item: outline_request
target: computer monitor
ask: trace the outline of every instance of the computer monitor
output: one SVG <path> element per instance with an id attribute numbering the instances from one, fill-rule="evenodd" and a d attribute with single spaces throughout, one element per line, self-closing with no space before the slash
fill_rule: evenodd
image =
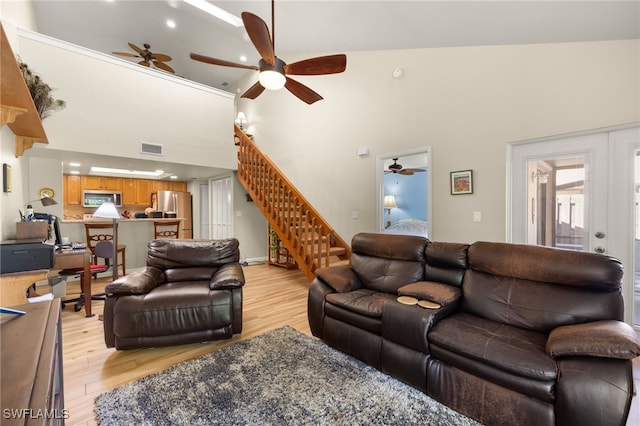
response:
<path id="1" fill-rule="evenodd" d="M 61 247 L 62 243 L 62 235 L 60 230 L 59 221 L 58 217 L 50 214 L 44 213 L 34 213 L 34 219 L 47 220 L 49 224 L 50 228 L 52 228 L 55 236 L 55 244 Z"/>

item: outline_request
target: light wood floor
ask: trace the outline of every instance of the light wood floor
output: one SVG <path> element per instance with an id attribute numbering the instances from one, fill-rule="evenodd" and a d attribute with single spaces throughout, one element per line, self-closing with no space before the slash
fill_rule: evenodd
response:
<path id="1" fill-rule="evenodd" d="M 102 324 L 97 315 L 102 313 L 104 301 L 93 301 L 92 309 L 96 316 L 89 318 L 84 317 L 84 310 L 74 313 L 73 304 L 68 304 L 62 312 L 65 408 L 70 411 L 66 425 L 96 425 L 93 411 L 94 399 L 99 394 L 155 372 L 163 370 L 177 363 L 195 358 L 240 340 L 252 337 L 282 326 L 287 325 L 311 336 L 306 313 L 306 303 L 309 281 L 300 270 L 287 270 L 274 266 L 256 265 L 244 267 L 246 282 L 244 291 L 243 332 L 229 340 L 162 348 L 121 351 L 106 348 Z M 79 292 L 78 282 L 69 282 L 67 286 L 67 298 L 76 297 Z M 108 280 L 100 279 L 95 281 L 92 289 L 93 293 L 101 292 Z"/>
<path id="2" fill-rule="evenodd" d="M 281 326 L 288 325 L 303 333 L 311 335 L 306 314 L 306 301 L 309 282 L 303 273 L 298 270 L 286 270 L 275 266 L 257 265 L 243 268 L 245 275 L 243 332 L 229 340 L 164 348 L 118 351 L 106 348 L 101 321 L 97 317 L 103 310 L 103 301 L 94 301 L 92 307 L 96 315 L 91 318 L 84 317 L 84 310 L 75 313 L 71 304 L 62 311 L 65 408 L 70 411 L 66 425 L 96 425 L 93 410 L 94 398 L 99 394 L 155 372 L 163 370 L 177 363 L 195 358 L 240 340 L 250 338 Z M 634 398 L 627 426 L 640 426 L 640 403 Z M 73 297 L 80 292 L 77 283 L 72 282 L 67 285 L 67 298 Z M 640 389 L 640 360 L 634 363 L 634 376 L 636 389 Z M 94 282 L 93 292 L 100 292 L 109 280 L 101 279 Z"/>

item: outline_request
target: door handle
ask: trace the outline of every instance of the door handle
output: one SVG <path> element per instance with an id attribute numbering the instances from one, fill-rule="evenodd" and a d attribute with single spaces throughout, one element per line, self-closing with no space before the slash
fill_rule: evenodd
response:
<path id="1" fill-rule="evenodd" d="M 606 251 L 605 248 L 599 246 L 597 247 L 593 250 L 597 253 L 603 254 Z"/>
<path id="2" fill-rule="evenodd" d="M 606 235 L 605 233 L 601 231 L 597 231 L 595 234 L 595 237 L 599 239 L 603 239 Z"/>

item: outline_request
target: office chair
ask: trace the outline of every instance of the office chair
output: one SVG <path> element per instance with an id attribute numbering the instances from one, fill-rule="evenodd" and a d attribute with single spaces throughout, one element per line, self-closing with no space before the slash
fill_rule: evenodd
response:
<path id="1" fill-rule="evenodd" d="M 154 239 L 175 239 L 179 238 L 179 234 L 180 220 L 174 221 L 154 221 Z"/>
<path id="2" fill-rule="evenodd" d="M 96 253 L 95 248 L 98 243 L 102 241 L 113 241 L 113 226 L 111 222 L 107 223 L 85 223 L 87 249 L 88 247 L 94 255 L 94 264 L 96 264 L 99 257 L 107 258 L 104 256 L 98 256 Z M 115 237 L 116 251 L 116 257 L 113 262 L 116 273 L 116 277 L 118 277 L 118 269 L 122 266 L 122 275 L 126 275 L 126 270 L 125 255 L 126 245 L 120 244 L 118 242 L 118 224 L 116 224 L 116 233 Z M 118 261 L 118 256 L 120 256 L 121 262 Z M 107 257 L 110 258 L 114 256 L 112 255 Z"/>
<path id="3" fill-rule="evenodd" d="M 94 252 L 96 257 L 104 258 L 105 262 L 102 264 L 91 264 L 91 274 L 96 278 L 98 273 L 106 272 L 110 267 L 110 260 L 113 256 L 113 243 L 110 241 L 100 241 L 95 246 L 95 250 Z M 85 301 L 84 294 L 81 288 L 81 293 L 79 297 L 60 301 L 64 310 L 67 303 L 75 303 L 74 308 L 74 312 L 79 312 L 84 307 Z M 83 267 L 61 270 L 58 275 L 65 278 L 65 280 L 70 276 L 79 277 L 85 272 Z M 97 294 L 92 294 L 91 299 L 94 300 L 105 300 L 107 294 L 103 293 L 99 293 Z"/>

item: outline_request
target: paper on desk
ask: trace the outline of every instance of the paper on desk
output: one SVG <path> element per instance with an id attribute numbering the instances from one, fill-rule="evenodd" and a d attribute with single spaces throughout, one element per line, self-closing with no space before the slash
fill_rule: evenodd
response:
<path id="1" fill-rule="evenodd" d="M 48 293 L 43 295 L 27 298 L 27 299 L 29 303 L 36 303 L 51 300 L 55 299 L 54 298 L 54 294 L 52 293 Z"/>

